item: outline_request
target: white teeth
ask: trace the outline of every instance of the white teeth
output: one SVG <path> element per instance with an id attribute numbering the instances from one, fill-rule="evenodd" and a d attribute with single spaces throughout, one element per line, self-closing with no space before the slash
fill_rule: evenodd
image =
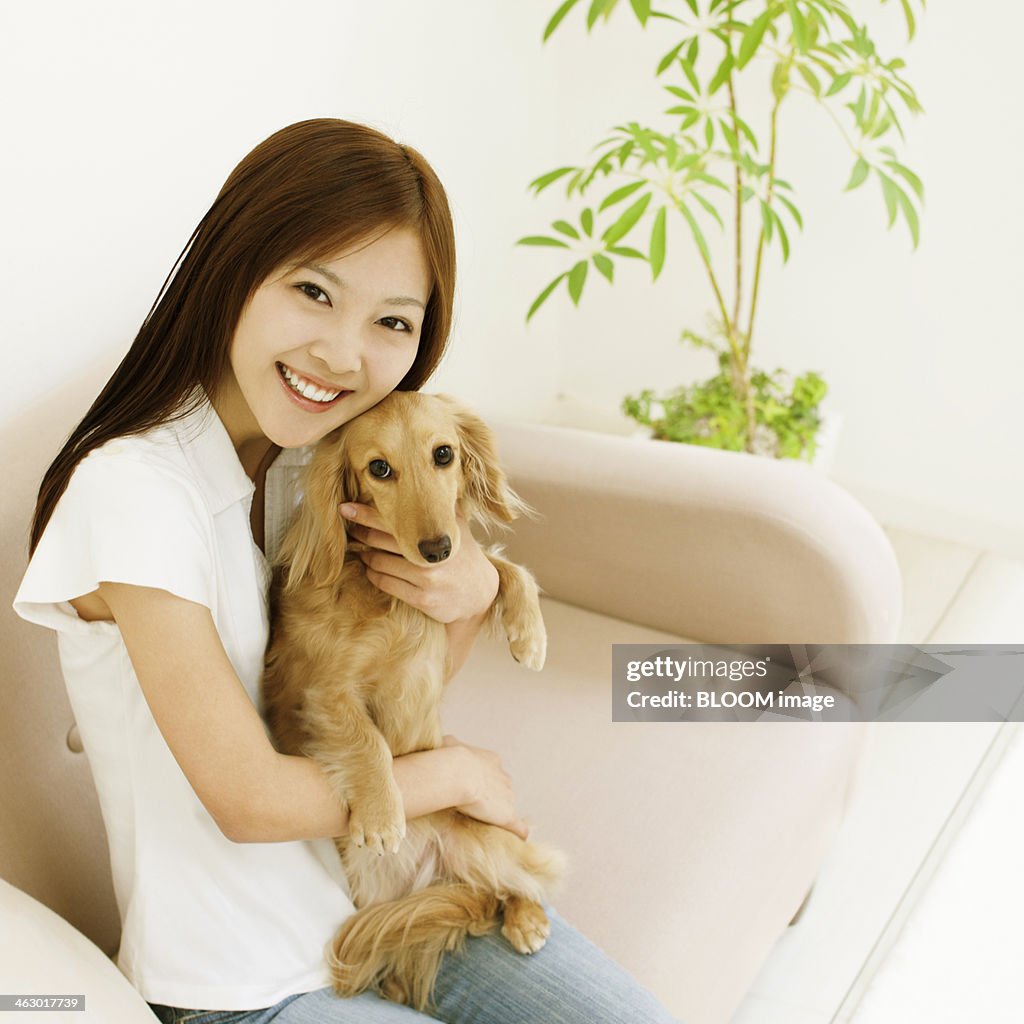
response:
<path id="1" fill-rule="evenodd" d="M 284 376 L 293 390 L 310 400 L 324 403 L 332 401 L 340 395 L 342 391 L 328 391 L 318 387 L 292 371 L 281 363 Z"/>

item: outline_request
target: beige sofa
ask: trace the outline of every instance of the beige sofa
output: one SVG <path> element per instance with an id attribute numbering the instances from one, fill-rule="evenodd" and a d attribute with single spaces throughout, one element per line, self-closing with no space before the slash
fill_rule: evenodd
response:
<path id="1" fill-rule="evenodd" d="M 612 723 L 611 718 L 611 643 L 693 639 L 721 643 L 893 642 L 900 612 L 900 582 L 893 554 L 879 526 L 844 492 L 805 467 L 715 451 L 507 421 L 496 424 L 502 456 L 515 488 L 543 514 L 539 521 L 520 523 L 507 543 L 511 556 L 533 568 L 542 586 L 550 641 L 548 666 L 539 676 L 520 668 L 498 644 L 481 640 L 448 694 L 447 728 L 464 739 L 501 750 L 536 833 L 568 850 L 573 868 L 557 903 L 562 913 L 626 966 L 688 1024 L 725 1024 L 813 884 L 850 799 L 867 727 L 844 723 Z M 19 621 L 9 608 L 24 565 L 30 508 L 43 467 L 112 367 L 108 361 L 2 428 L 7 465 L 2 540 L 3 573 L 0 779 L 0 992 L 85 993 L 87 1012 L 67 1016 L 70 1021 L 116 1024 L 154 1019 L 108 958 L 117 947 L 118 926 L 98 805 L 60 677 L 52 633 Z"/>

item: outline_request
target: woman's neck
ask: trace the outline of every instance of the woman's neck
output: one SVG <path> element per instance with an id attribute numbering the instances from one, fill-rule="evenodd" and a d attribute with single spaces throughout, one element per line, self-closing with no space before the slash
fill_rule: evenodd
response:
<path id="1" fill-rule="evenodd" d="M 209 397 L 231 440 L 246 476 L 255 481 L 263 473 L 281 450 L 264 435 L 241 393 L 233 374 L 229 372 L 221 387 Z"/>

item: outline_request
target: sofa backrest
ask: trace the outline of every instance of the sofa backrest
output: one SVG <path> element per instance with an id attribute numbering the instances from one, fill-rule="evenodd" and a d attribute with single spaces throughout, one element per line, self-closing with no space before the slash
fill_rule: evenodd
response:
<path id="1" fill-rule="evenodd" d="M 0 526 L 0 564 L 2 568 L 0 647 L 4 652 L 0 685 L 0 876 L 52 908 L 111 955 L 119 942 L 119 922 L 111 881 L 105 833 L 87 759 L 81 749 L 59 667 L 54 632 L 19 620 L 11 606 L 27 562 L 29 527 L 42 474 L 111 374 L 116 360 L 109 356 L 75 375 L 71 382 L 44 396 L 0 428 L 5 469 L 4 512 Z"/>

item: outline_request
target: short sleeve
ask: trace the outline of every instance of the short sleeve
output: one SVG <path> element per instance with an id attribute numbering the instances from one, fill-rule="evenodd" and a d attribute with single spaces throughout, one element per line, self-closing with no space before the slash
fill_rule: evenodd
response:
<path id="1" fill-rule="evenodd" d="M 36 547 L 14 601 L 14 611 L 24 619 L 59 631 L 92 632 L 117 628 L 111 623 L 81 620 L 69 600 L 95 591 L 101 581 L 118 582 L 161 589 L 214 610 L 215 582 L 212 520 L 197 485 L 176 467 L 147 459 L 129 445 L 112 444 L 91 453 L 75 469 Z"/>

